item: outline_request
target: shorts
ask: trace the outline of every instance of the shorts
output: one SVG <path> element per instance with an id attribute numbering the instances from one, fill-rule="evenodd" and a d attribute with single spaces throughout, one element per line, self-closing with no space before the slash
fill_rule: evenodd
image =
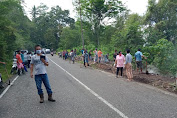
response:
<path id="1" fill-rule="evenodd" d="M 24 68 L 23 64 L 22 63 L 18 63 L 17 66 L 18 69 Z"/>
<path id="2" fill-rule="evenodd" d="M 137 65 L 137 68 L 141 68 L 142 70 L 142 65 L 143 67 L 142 62 L 143 61 L 136 61 Z"/>

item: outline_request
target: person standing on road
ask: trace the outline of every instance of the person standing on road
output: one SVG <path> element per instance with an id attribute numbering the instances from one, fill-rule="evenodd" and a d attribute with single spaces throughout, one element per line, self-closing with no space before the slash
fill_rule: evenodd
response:
<path id="1" fill-rule="evenodd" d="M 92 58 L 92 53 L 91 55 L 92 50 L 90 50 L 89 53 L 89 59 L 91 62 Z"/>
<path id="2" fill-rule="evenodd" d="M 117 76 L 118 78 L 119 70 L 121 70 L 121 78 L 123 75 L 123 70 L 125 59 L 125 58 L 121 51 L 119 51 L 119 55 L 116 56 L 115 65 L 117 68 L 116 78 Z"/>
<path id="3" fill-rule="evenodd" d="M 21 51 L 19 51 L 21 50 L 17 51 L 16 60 L 17 58 L 17 65 L 18 71 L 18 75 L 20 75 L 20 70 L 22 70 L 23 75 L 24 73 L 24 69 L 23 62 L 21 58 Z"/>
<path id="4" fill-rule="evenodd" d="M 43 103 L 44 101 L 44 96 L 42 88 L 42 81 L 47 91 L 48 95 L 48 101 L 55 102 L 55 101 L 52 97 L 52 93 L 53 93 L 50 86 L 48 77 L 46 69 L 46 66 L 49 66 L 48 59 L 46 56 L 41 54 L 41 47 L 38 45 L 35 46 L 36 55 L 32 56 L 31 63 L 31 78 L 33 78 L 33 67 L 35 71 L 35 79 L 36 85 L 38 92 L 38 93 L 40 97 L 40 103 Z"/>
<path id="5" fill-rule="evenodd" d="M 131 65 L 132 61 L 132 55 L 130 54 L 130 50 L 127 50 L 126 61 L 125 66 L 126 70 L 126 74 L 129 81 L 132 81 L 133 77 L 132 68 L 132 63 Z"/>
<path id="6" fill-rule="evenodd" d="M 102 54 L 101 50 L 100 48 L 98 52 L 99 64 L 101 62 Z"/>
<path id="7" fill-rule="evenodd" d="M 75 59 L 75 54 L 73 50 L 71 50 L 70 57 L 71 55 L 71 60 L 73 63 L 74 65 Z"/>
<path id="8" fill-rule="evenodd" d="M 142 57 L 146 59 L 146 57 L 142 54 L 141 49 L 137 49 L 139 50 L 135 53 L 135 61 L 137 65 L 137 71 L 138 73 L 140 68 L 141 72 L 142 74 L 142 67 L 143 69 L 142 61 Z"/>
<path id="9" fill-rule="evenodd" d="M 28 64 L 28 68 L 30 68 L 31 57 L 31 53 L 29 52 L 27 55 Z"/>
<path id="10" fill-rule="evenodd" d="M 62 57 L 63 55 L 63 61 L 65 58 L 65 53 L 66 53 L 63 49 Z"/>
<path id="11" fill-rule="evenodd" d="M 116 49 L 114 55 L 113 53 L 114 63 L 116 59 L 116 57 L 118 54 Z"/>
<path id="12" fill-rule="evenodd" d="M 95 64 L 98 60 L 98 53 L 97 48 L 93 51 L 95 58 L 94 57 L 94 62 Z"/>
<path id="13" fill-rule="evenodd" d="M 89 64 L 88 59 L 89 61 L 89 55 L 86 49 L 84 52 L 84 58 L 85 66 L 86 68 Z"/>
<path id="14" fill-rule="evenodd" d="M 65 56 L 65 61 L 67 59 L 68 55 L 68 51 L 66 49 Z"/>
<path id="15" fill-rule="evenodd" d="M 3 89 L 5 87 L 2 85 L 3 83 L 1 75 L 1 72 L 0 75 L 0 89 Z M 7 63 L 3 62 L 0 61 L 0 64 L 4 64 L 5 65 Z"/>
<path id="16" fill-rule="evenodd" d="M 25 65 L 24 52 L 23 50 L 21 53 L 21 55 L 22 63 L 24 67 L 24 69 L 27 73 L 28 72 L 26 66 Z"/>
<path id="17" fill-rule="evenodd" d="M 77 50 L 75 48 L 74 52 L 75 58 L 77 55 Z"/>

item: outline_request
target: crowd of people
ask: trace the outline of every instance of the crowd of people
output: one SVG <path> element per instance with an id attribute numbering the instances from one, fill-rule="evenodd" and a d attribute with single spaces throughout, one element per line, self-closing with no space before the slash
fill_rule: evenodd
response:
<path id="1" fill-rule="evenodd" d="M 50 65 L 48 63 L 47 55 L 46 57 L 43 53 L 42 55 L 41 47 L 38 45 L 36 46 L 35 47 L 35 55 L 32 55 L 32 53 L 27 53 L 27 65 L 29 69 L 30 67 L 31 73 L 31 78 L 35 77 L 36 86 L 40 97 L 40 103 L 43 103 L 44 101 L 44 96 L 43 91 L 41 86 L 43 81 L 48 94 L 48 100 L 52 102 L 56 102 L 55 101 L 52 96 L 52 91 L 50 86 L 49 81 L 46 70 L 46 66 Z M 120 50 L 118 53 L 116 49 L 114 55 L 113 53 L 114 63 L 114 67 L 118 68 L 117 69 L 116 74 L 116 78 L 124 76 L 123 75 L 123 71 L 125 67 L 126 71 L 126 74 L 128 79 L 126 80 L 131 81 L 132 81 L 133 77 L 132 68 L 132 55 L 130 54 L 130 50 L 127 50 L 126 52 L 126 56 L 124 56 Z M 100 48 L 99 50 L 95 49 L 94 51 L 90 50 L 89 53 L 86 49 L 82 49 L 81 51 L 82 57 L 82 61 L 84 62 L 84 66 L 86 67 L 89 66 L 89 61 L 94 61 L 94 63 L 101 63 L 101 61 L 109 61 L 109 54 L 106 54 L 104 57 Z M 23 74 L 25 71 L 28 72 L 26 67 L 25 66 L 24 52 L 22 52 L 19 50 L 16 55 L 18 72 L 19 76 L 20 74 L 21 69 Z M 65 61 L 67 58 L 71 58 L 70 59 L 73 63 L 74 64 L 76 56 L 77 56 L 77 50 L 75 49 L 76 50 L 71 50 L 71 52 L 66 51 L 68 50 L 63 50 L 63 52 L 62 53 L 58 53 L 60 58 L 61 56 Z M 141 49 L 137 49 L 139 50 L 135 53 L 135 59 L 137 67 L 137 71 L 143 72 L 142 71 L 142 58 L 148 59 L 142 54 Z M 35 72 L 34 77 L 33 75 L 33 69 Z M 4 62 L 0 62 L 0 63 L 5 64 L 7 64 Z M 2 81 L 1 78 L 1 74 L 0 77 L 0 82 Z"/>
<path id="2" fill-rule="evenodd" d="M 132 81 L 133 77 L 132 68 L 132 56 L 129 49 L 126 52 L 126 56 L 124 56 L 120 50 L 119 53 L 116 49 L 114 55 L 113 53 L 114 67 L 118 68 L 117 69 L 116 74 L 116 78 L 121 77 L 123 76 L 123 72 L 124 68 L 126 69 L 126 73 L 128 80 L 128 81 Z M 104 57 L 100 48 L 99 51 L 96 47 L 92 54 L 92 50 L 89 51 L 89 53 L 86 49 L 82 49 L 81 52 L 82 56 L 82 60 L 84 64 L 85 67 L 89 66 L 89 61 L 94 61 L 94 63 L 101 63 L 101 61 L 108 62 L 109 62 L 109 54 L 106 54 Z M 138 49 L 134 56 L 135 56 L 136 67 L 138 72 L 139 72 L 139 69 L 142 74 L 143 63 L 142 65 L 142 58 L 148 59 L 142 54 L 141 49 Z M 77 55 L 76 49 L 73 51 L 72 49 L 70 53 L 66 50 L 67 51 L 63 50 L 62 55 L 63 59 L 65 60 L 70 57 L 73 62 L 74 63 L 76 55 Z M 119 74 L 120 72 L 120 76 Z"/>

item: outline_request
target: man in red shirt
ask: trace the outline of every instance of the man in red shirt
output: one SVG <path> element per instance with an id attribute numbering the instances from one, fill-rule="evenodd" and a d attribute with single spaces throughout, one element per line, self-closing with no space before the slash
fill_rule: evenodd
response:
<path id="1" fill-rule="evenodd" d="M 24 67 L 22 63 L 23 63 L 22 59 L 21 58 L 21 54 L 20 56 L 21 52 L 22 51 L 17 51 L 16 60 L 17 58 L 17 63 L 18 71 L 18 75 L 20 75 L 20 71 L 22 68 L 22 72 L 24 75 Z"/>

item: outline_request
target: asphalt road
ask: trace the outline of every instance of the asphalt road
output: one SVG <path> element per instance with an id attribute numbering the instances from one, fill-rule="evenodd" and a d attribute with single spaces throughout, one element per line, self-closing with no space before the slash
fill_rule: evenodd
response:
<path id="1" fill-rule="evenodd" d="M 34 79 L 30 78 L 29 72 L 24 75 L 20 76 L 14 83 L 7 92 L 0 100 L 0 118 L 123 118 L 121 117 L 128 118 L 177 118 L 177 95 L 171 95 L 167 93 L 159 91 L 159 89 L 154 88 L 147 85 L 136 83 L 138 82 L 127 82 L 125 78 L 117 78 L 112 74 L 89 68 L 81 67 L 80 68 L 80 64 L 71 64 L 67 61 L 60 59 L 55 55 L 53 58 L 49 55 L 47 56 L 51 59 L 47 68 L 48 74 L 53 92 L 53 95 L 57 102 L 53 103 L 47 101 L 47 94 L 44 89 L 45 97 L 45 102 L 42 104 L 39 103 L 39 97 L 37 94 L 37 92 Z"/>

